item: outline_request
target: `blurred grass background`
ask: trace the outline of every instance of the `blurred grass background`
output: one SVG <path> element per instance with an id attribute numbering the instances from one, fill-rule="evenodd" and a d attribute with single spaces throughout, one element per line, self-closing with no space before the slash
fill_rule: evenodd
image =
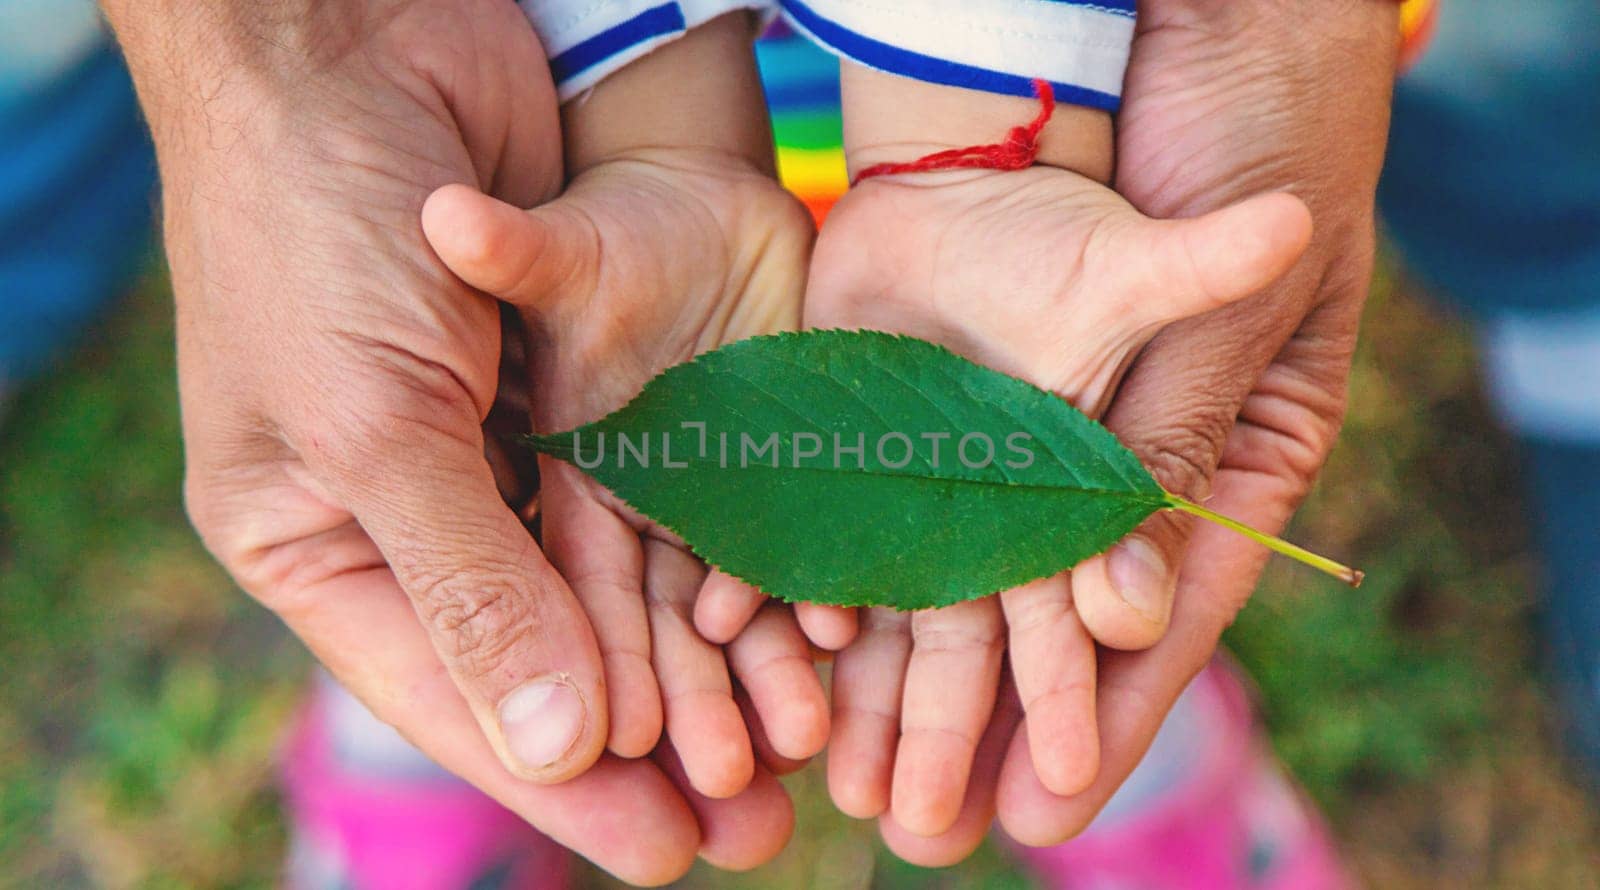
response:
<path id="1" fill-rule="evenodd" d="M 1280 754 L 1330 816 L 1351 862 L 1372 888 L 1576 888 L 1600 886 L 1600 816 L 1560 752 L 1528 624 L 1535 604 L 1513 453 L 1484 410 L 1466 330 L 1385 279 L 1370 304 L 1346 433 L 1292 537 L 1366 568 L 1369 583 L 1354 591 L 1277 560 L 1227 641 L 1257 680 L 1263 712 Z M 272 780 L 274 746 L 305 678 L 306 656 L 274 620 L 235 590 L 192 535 L 180 505 L 182 468 L 166 286 L 156 271 L 64 367 L 22 394 L 0 422 L 0 887 L 272 887 L 285 840 Z M 792 779 L 802 829 L 780 860 L 749 876 L 695 872 L 684 884 L 706 888 L 1025 887 L 1029 884 L 992 848 L 957 869 L 933 872 L 898 864 L 876 844 L 873 827 L 837 815 L 814 768 Z"/>

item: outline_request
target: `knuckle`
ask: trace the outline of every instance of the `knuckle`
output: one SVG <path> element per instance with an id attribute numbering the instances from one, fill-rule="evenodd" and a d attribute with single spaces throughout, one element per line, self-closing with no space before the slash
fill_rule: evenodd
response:
<path id="1" fill-rule="evenodd" d="M 790 675 L 799 676 L 801 671 L 813 671 L 812 664 L 808 657 L 791 652 L 781 651 L 750 652 L 746 649 L 730 655 L 736 663 L 735 668 L 740 681 L 748 684 L 777 683 Z M 784 699 L 784 707 L 803 708 L 808 705 L 808 700 L 802 697 L 793 697 Z"/>
<path id="2" fill-rule="evenodd" d="M 220 557 L 215 540 L 221 521 L 214 491 L 202 478 L 191 463 L 185 472 L 183 487 L 183 501 L 185 512 L 191 524 L 209 549 Z"/>
<path id="3" fill-rule="evenodd" d="M 456 580 L 432 580 L 419 583 L 414 594 L 417 609 L 432 632 L 442 654 L 466 666 L 474 674 L 485 674 L 506 661 L 530 620 L 515 580 L 507 576 L 475 577 L 469 585 Z"/>
<path id="4" fill-rule="evenodd" d="M 916 649 L 925 652 L 957 652 L 964 653 L 998 651 L 1003 643 L 998 626 L 992 622 L 975 622 L 952 625 L 944 623 L 936 624 L 913 620 L 912 625 L 912 640 Z"/>
<path id="5" fill-rule="evenodd" d="M 1274 368 L 1264 376 L 1257 393 L 1247 400 L 1241 411 L 1240 422 L 1246 433 L 1237 447 L 1230 445 L 1227 456 L 1230 462 L 1271 474 L 1293 485 L 1302 496 L 1321 469 L 1334 444 L 1346 413 L 1347 397 L 1342 378 L 1344 362 L 1337 362 L 1338 367 L 1326 377 L 1297 373 L 1289 368 Z"/>
<path id="6" fill-rule="evenodd" d="M 203 545 L 244 591 L 284 618 L 303 603 L 302 592 L 334 574 L 346 564 L 361 557 L 336 548 L 296 546 L 304 537 L 304 530 L 275 516 L 268 495 L 241 475 L 229 478 L 198 469 L 192 460 L 184 475 L 183 496 L 185 512 Z"/>
<path id="7" fill-rule="evenodd" d="M 1280 431 L 1273 441 L 1276 461 L 1279 465 L 1275 474 L 1292 483 L 1295 496 L 1299 498 L 1306 495 L 1325 462 L 1330 451 L 1337 429 L 1337 421 L 1330 421 L 1326 424 L 1316 422 L 1297 429 Z"/>
<path id="8" fill-rule="evenodd" d="M 694 635 L 698 634 L 694 627 L 693 614 L 693 601 L 677 597 L 662 590 L 660 585 L 646 584 L 643 591 L 643 597 L 647 615 L 651 624 L 653 634 L 659 635 L 671 633 Z"/>
<path id="9" fill-rule="evenodd" d="M 1214 416 L 1189 425 L 1167 430 L 1164 435 L 1152 439 L 1137 451 L 1146 465 L 1162 485 L 1170 491 L 1188 497 L 1204 497 L 1211 477 L 1218 464 L 1228 425 Z"/>
<path id="10" fill-rule="evenodd" d="M 1076 611 L 1074 602 L 1070 596 L 1051 594 L 1027 596 L 1013 596 L 1006 602 L 1007 622 L 1013 636 L 1033 636 L 1059 627 L 1075 619 Z"/>
<path id="11" fill-rule="evenodd" d="M 247 593 L 276 613 L 283 612 L 272 593 L 274 577 L 261 572 L 262 555 L 248 540 L 237 534 L 218 493 L 212 485 L 199 480 L 198 475 L 192 469 L 186 472 L 183 489 L 184 508 L 191 524 L 204 547 Z"/>
<path id="12" fill-rule="evenodd" d="M 909 614 L 889 608 L 871 607 L 862 611 L 860 619 L 860 635 L 864 637 L 877 635 L 900 636 L 907 633 L 911 618 Z"/>
<path id="13" fill-rule="evenodd" d="M 1024 712 L 1031 714 L 1055 707 L 1071 712 L 1084 707 L 1086 702 L 1091 702 L 1096 689 L 1093 680 L 1086 676 L 1073 677 L 1048 677 L 1046 682 L 1023 693 L 1022 704 Z"/>
<path id="14" fill-rule="evenodd" d="M 1192 517 L 1174 512 L 1163 511 L 1150 516 L 1141 527 L 1140 534 L 1169 560 L 1181 560 L 1181 554 L 1178 549 L 1186 544 L 1188 531 L 1193 527 Z M 1169 612 L 1165 617 L 1168 622 L 1171 617 Z"/>
<path id="15" fill-rule="evenodd" d="M 976 750 L 979 739 L 975 733 L 965 728 L 933 722 L 924 722 L 913 715 L 907 715 L 902 718 L 903 736 L 908 739 L 911 745 L 921 744 L 935 749 L 949 746 L 962 755 L 969 756 Z"/>

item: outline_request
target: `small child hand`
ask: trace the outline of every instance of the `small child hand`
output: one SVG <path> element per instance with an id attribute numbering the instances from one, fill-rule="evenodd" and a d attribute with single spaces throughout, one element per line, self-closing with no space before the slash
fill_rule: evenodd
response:
<path id="1" fill-rule="evenodd" d="M 777 183 L 743 14 L 723 17 L 618 72 L 565 110 L 571 184 L 556 201 L 526 211 L 464 186 L 440 188 L 423 209 L 424 230 L 439 257 L 462 281 L 520 308 L 528 333 L 534 424 L 539 431 L 558 431 L 592 421 L 624 405 L 656 373 L 728 341 L 796 327 L 814 229 L 807 211 Z M 543 546 L 590 614 L 605 663 L 611 725 L 609 747 L 622 756 L 639 757 L 656 747 L 663 725 L 692 787 L 708 797 L 729 797 L 746 789 L 757 771 L 751 740 L 766 747 L 764 762 L 806 759 L 821 749 L 828 735 L 828 708 L 804 638 L 788 608 L 765 608 L 726 651 L 696 633 L 692 610 L 707 571 L 677 537 L 645 520 L 572 466 L 540 459 Z M 730 664 L 753 710 L 750 731 L 730 677 Z"/>
<path id="2" fill-rule="evenodd" d="M 449 268 L 469 285 L 520 307 L 528 328 L 535 426 L 544 431 L 567 429 L 600 417 L 626 403 L 654 374 L 724 342 L 795 327 L 812 230 L 808 216 L 771 178 L 731 158 L 662 149 L 608 161 L 583 173 L 557 201 L 525 212 L 463 186 L 444 187 L 431 198 L 423 214 L 429 240 Z M 543 545 L 591 614 L 605 661 L 610 698 L 611 748 L 626 756 L 640 756 L 655 746 L 663 718 L 694 787 L 711 797 L 740 792 L 752 778 L 752 752 L 721 649 L 698 637 L 691 613 L 706 570 L 675 536 L 644 520 L 572 466 L 546 460 L 541 462 Z M 775 746 L 788 757 L 813 755 L 827 738 L 826 706 L 798 628 L 774 609 L 729 647 L 735 665 L 748 660 L 746 649 L 764 653 L 745 681 Z"/>
<path id="3" fill-rule="evenodd" d="M 1141 348 L 1168 326 L 1248 297 L 1288 270 L 1310 239 L 1310 214 L 1292 195 L 1269 194 L 1194 220 L 1162 221 L 1145 218 L 1108 188 L 1078 173 L 1041 166 L 1018 172 L 952 171 L 866 180 L 841 199 L 824 226 L 814 257 L 804 318 L 807 326 L 888 329 L 943 343 L 963 355 L 1056 392 L 1093 416 L 1102 413 Z M 834 675 L 835 725 L 829 764 L 830 789 L 841 810 L 861 818 L 889 812 L 896 825 L 919 836 L 937 836 L 956 824 L 976 748 L 992 715 L 1005 649 L 1022 703 L 1034 768 L 1047 789 L 1064 796 L 1086 788 L 1098 769 L 1095 693 L 1096 653 L 1086 612 L 1090 590 L 1111 597 L 1104 556 L 1071 571 L 987 599 L 909 615 L 873 610 L 858 641 L 838 655 Z M 1134 607 L 1151 609 L 1151 626 L 1163 625 L 1168 604 L 1153 598 Z"/>

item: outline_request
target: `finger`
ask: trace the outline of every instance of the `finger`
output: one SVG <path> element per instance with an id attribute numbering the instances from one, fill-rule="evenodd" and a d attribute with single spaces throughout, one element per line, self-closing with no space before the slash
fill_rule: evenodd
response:
<path id="1" fill-rule="evenodd" d="M 907 666 L 901 718 L 901 735 L 895 758 L 891 810 L 895 823 L 911 832 L 932 838 L 949 830 L 959 815 L 978 742 L 993 713 L 1003 649 L 1003 620 L 998 603 L 992 597 L 915 613 L 911 622 L 913 645 Z"/>
<path id="2" fill-rule="evenodd" d="M 611 719 L 608 747 L 621 757 L 641 757 L 657 745 L 663 725 L 661 693 L 658 686 L 644 596 L 645 557 L 638 532 L 612 510 L 594 498 L 586 480 L 571 465 L 543 458 L 540 462 L 543 540 L 553 564 L 567 581 L 590 618 L 605 671 L 607 703 Z"/>
<path id="3" fill-rule="evenodd" d="M 829 730 L 828 704 L 811 657 L 811 650 L 797 624 L 792 610 L 780 603 L 771 602 L 760 611 L 744 632 L 727 647 L 729 666 L 755 706 L 768 741 L 777 753 L 788 760 L 805 760 L 819 753 L 827 741 Z"/>
<path id="4" fill-rule="evenodd" d="M 951 827 L 940 835 L 928 838 L 906 830 L 887 815 L 879 819 L 880 833 L 889 849 L 907 862 L 927 868 L 947 867 L 963 861 L 978 848 L 989 834 L 996 814 L 996 791 L 1008 742 L 1014 735 L 1023 714 L 1014 690 L 1006 688 L 996 705 L 994 717 L 985 731 L 976 753 L 966 795 L 959 814 Z"/>
<path id="5" fill-rule="evenodd" d="M 291 443 L 336 501 L 346 505 L 375 543 L 410 597 L 444 664 L 479 721 L 491 745 L 512 772 L 532 781 L 553 782 L 571 778 L 595 763 L 609 730 L 600 654 L 586 614 L 515 515 L 503 502 L 486 459 L 477 409 L 454 376 L 419 362 L 387 378 L 380 369 L 360 382 L 371 387 L 363 398 L 352 399 L 360 413 L 307 425 Z"/>
<path id="6" fill-rule="evenodd" d="M 768 739 L 759 714 L 746 691 L 736 684 L 734 696 L 745 722 L 758 765 L 778 776 L 786 776 L 799 771 L 809 764 L 809 760 L 797 760 L 784 757 L 775 750 Z"/>
<path id="7" fill-rule="evenodd" d="M 1251 301 L 1170 326 L 1145 349 L 1121 385 L 1104 422 L 1137 455 L 1165 489 L 1195 501 L 1205 499 L 1226 438 L 1260 375 L 1305 318 L 1291 295 L 1314 292 L 1325 273 L 1313 264 L 1304 264 L 1259 299 L 1285 304 L 1275 318 Z M 1177 564 L 1194 523 L 1184 516 L 1165 511 L 1154 516 L 1108 552 L 1073 568 L 1073 594 L 1082 621 L 1100 644 L 1121 650 L 1149 647 L 1165 633 L 1172 607 Z M 1306 404 L 1322 412 L 1342 413 L 1343 375 L 1354 342 L 1339 342 L 1323 362 L 1331 367 L 1281 375 L 1261 397 L 1269 403 Z M 1328 350 L 1335 340 L 1306 330 L 1293 349 Z M 1297 447 L 1298 461 L 1313 455 L 1318 465 L 1325 452 Z"/>
<path id="8" fill-rule="evenodd" d="M 1101 771 L 1089 788 L 1073 796 L 1056 796 L 1040 782 L 1020 738 L 1013 743 L 1000 776 L 998 808 L 1003 829 L 1020 843 L 1040 847 L 1059 844 L 1083 831 L 1141 760 L 1173 704 L 1210 658 L 1235 608 L 1219 608 L 1219 602 L 1241 603 L 1249 595 L 1242 578 L 1255 579 L 1266 557 L 1259 546 L 1241 546 L 1219 530 L 1195 530 L 1194 558 L 1184 563 L 1184 591 L 1178 601 L 1171 632 L 1152 649 L 1135 653 L 1108 653 L 1101 665 L 1101 695 L 1099 701 L 1102 758 Z M 1259 484 L 1248 480 L 1236 489 L 1219 474 L 1218 501 L 1269 529 L 1286 521 L 1288 510 L 1279 513 L 1275 524 L 1266 513 L 1237 498 Z"/>
<path id="9" fill-rule="evenodd" d="M 747 788 L 754 772 L 754 757 L 742 715 L 733 698 L 733 690 L 722 651 L 699 636 L 690 619 L 694 595 L 703 582 L 704 570 L 693 556 L 662 540 L 646 540 L 646 587 L 655 671 L 661 688 L 667 735 L 681 756 L 692 787 L 707 797 L 728 798 Z"/>
<path id="10" fill-rule="evenodd" d="M 375 546 L 353 522 L 274 550 L 277 577 L 261 597 L 306 644 L 313 654 L 376 715 L 441 766 L 468 781 L 557 841 L 631 884 L 658 885 L 678 879 L 692 866 L 701 839 L 692 810 L 669 778 L 654 763 L 603 757 L 583 775 L 558 785 L 537 785 L 508 772 L 480 729 L 473 712 L 441 664 L 424 627 Z"/>
<path id="11" fill-rule="evenodd" d="M 568 295 L 592 293 L 600 259 L 598 234 L 590 220 L 569 201 L 557 200 L 525 211 L 464 185 L 454 184 L 438 188 L 424 203 L 421 220 L 428 242 L 451 272 L 471 287 L 523 308 L 541 308 Z"/>
<path id="12" fill-rule="evenodd" d="M 900 720 L 904 678 L 911 651 L 910 615 L 888 609 L 866 609 L 859 637 L 836 657 L 832 677 L 833 704 L 832 733 L 827 761 L 828 786 L 835 805 L 847 815 L 858 819 L 875 818 L 887 810 L 890 804 L 895 752 L 900 733 Z"/>
<path id="13" fill-rule="evenodd" d="M 1286 274 L 1305 252 L 1312 234 L 1311 214 L 1303 202 L 1295 196 L 1282 192 L 1263 194 L 1193 219 L 1147 220 L 1122 230 L 1118 236 L 1125 241 L 1106 254 L 1117 257 L 1138 256 L 1143 260 L 1135 263 L 1119 262 L 1110 280 L 1122 282 L 1119 291 L 1135 298 L 1134 313 L 1148 323 L 1159 326 L 1208 312 L 1258 293 Z"/>
<path id="14" fill-rule="evenodd" d="M 694 617 L 695 626 L 708 641 L 719 644 L 728 644 L 742 631 L 768 599 L 755 588 L 727 574 L 713 570 L 708 576 L 695 604 Z"/>
<path id="15" fill-rule="evenodd" d="M 1000 594 L 1000 600 L 1008 628 L 1008 649 L 1014 680 L 1025 715 L 1026 736 L 1034 768 L 1043 786 L 1062 796 L 1084 791 L 1099 770 L 1099 741 L 1095 723 L 1096 650 L 1074 607 L 1069 573 L 1062 573 Z"/>
<path id="16" fill-rule="evenodd" d="M 680 787 L 699 824 L 701 838 L 700 857 L 716 868 L 732 871 L 746 871 L 767 863 L 785 847 L 794 830 L 795 818 L 793 804 L 784 788 L 770 772 L 763 768 L 757 768 L 748 787 L 733 797 L 718 800 L 700 794 L 691 787 L 679 753 L 670 742 L 664 742 L 651 757 Z"/>
<path id="17" fill-rule="evenodd" d="M 858 629 L 856 609 L 801 602 L 794 604 L 793 611 L 805 636 L 819 648 L 834 651 L 842 649 L 854 639 Z"/>
<path id="18" fill-rule="evenodd" d="M 998 800 L 1000 822 L 1012 839 L 1034 847 L 1062 843 L 1083 830 L 1138 764 L 1177 698 L 1210 659 L 1222 631 L 1246 599 L 1266 558 L 1266 550 L 1222 529 L 1208 526 L 1197 530 L 1182 572 L 1182 589 L 1176 605 L 1172 630 L 1157 645 L 1145 652 L 1110 652 L 1102 662 L 1098 716 L 1103 754 L 1100 772 L 1087 790 L 1069 797 L 1052 794 L 1040 781 L 1020 737 L 1014 741 L 1002 770 Z M 1299 496 L 1288 498 L 1282 480 L 1224 470 L 1217 478 L 1217 506 L 1260 528 L 1275 532 L 1285 524 Z"/>

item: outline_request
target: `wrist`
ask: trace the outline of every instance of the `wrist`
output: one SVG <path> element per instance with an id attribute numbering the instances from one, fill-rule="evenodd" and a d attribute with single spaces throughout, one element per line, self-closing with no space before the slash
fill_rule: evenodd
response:
<path id="1" fill-rule="evenodd" d="M 575 176 L 601 163 L 653 150 L 697 150 L 724 156 L 770 174 L 774 172 L 771 130 L 753 51 L 755 18 L 745 11 L 722 15 L 614 72 L 586 94 L 569 101 L 562 109 L 568 176 Z"/>
<path id="2" fill-rule="evenodd" d="M 852 177 L 864 168 L 880 163 L 909 161 L 929 153 L 998 141 L 1012 128 L 1025 123 L 1039 113 L 1039 100 L 990 93 L 914 80 L 845 62 L 841 70 L 845 149 Z M 1110 113 L 1081 106 L 1061 104 L 1045 126 L 1038 139 L 1036 164 L 1072 171 L 1103 183 L 1110 180 L 1113 164 L 1113 133 Z"/>

